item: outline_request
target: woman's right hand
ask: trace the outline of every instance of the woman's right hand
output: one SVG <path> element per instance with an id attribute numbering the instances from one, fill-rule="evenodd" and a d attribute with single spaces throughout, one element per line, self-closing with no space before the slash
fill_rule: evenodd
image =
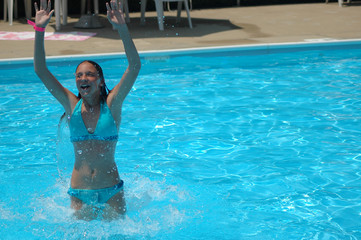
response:
<path id="1" fill-rule="evenodd" d="M 39 27 L 45 28 L 49 22 L 54 12 L 54 10 L 51 10 L 51 1 L 49 0 L 47 4 L 46 0 L 40 0 L 40 11 L 36 2 L 34 4 L 36 13 L 35 20 L 35 24 L 38 28 Z"/>

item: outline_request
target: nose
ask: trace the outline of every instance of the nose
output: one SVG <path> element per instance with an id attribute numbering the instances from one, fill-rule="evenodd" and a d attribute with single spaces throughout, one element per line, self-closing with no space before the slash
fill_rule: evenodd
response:
<path id="1" fill-rule="evenodd" d="M 88 82 L 88 80 L 86 76 L 84 74 L 79 80 L 81 83 Z"/>

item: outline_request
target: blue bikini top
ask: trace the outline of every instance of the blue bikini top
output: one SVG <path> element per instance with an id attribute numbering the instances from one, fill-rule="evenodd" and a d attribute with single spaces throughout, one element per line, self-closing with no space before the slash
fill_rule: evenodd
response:
<path id="1" fill-rule="evenodd" d="M 80 99 L 74 109 L 73 113 L 71 117 L 69 126 L 70 130 L 70 138 L 71 142 L 77 142 L 91 140 L 114 141 L 118 141 L 118 133 L 114 118 L 113 117 L 109 108 L 106 103 L 101 103 L 100 108 L 100 113 L 99 117 L 94 133 L 89 133 L 84 123 L 81 113 L 82 99 Z"/>

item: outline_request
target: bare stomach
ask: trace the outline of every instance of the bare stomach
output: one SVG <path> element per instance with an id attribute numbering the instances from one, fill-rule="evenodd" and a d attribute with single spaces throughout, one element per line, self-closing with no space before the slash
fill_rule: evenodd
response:
<path id="1" fill-rule="evenodd" d="M 114 157 L 116 142 L 108 142 L 93 140 L 87 141 L 74 143 L 75 161 L 74 167 L 71 180 L 71 187 L 75 189 L 98 189 L 105 188 L 113 186 L 118 183 L 119 183 L 120 179 L 117 167 L 115 162 Z"/>

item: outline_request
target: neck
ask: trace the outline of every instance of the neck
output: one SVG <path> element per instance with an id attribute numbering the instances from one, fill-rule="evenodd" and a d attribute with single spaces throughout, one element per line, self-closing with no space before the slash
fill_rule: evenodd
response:
<path id="1" fill-rule="evenodd" d="M 100 96 L 96 97 L 90 97 L 92 98 L 83 97 L 83 104 L 86 109 L 93 109 L 98 106 L 100 105 Z"/>

